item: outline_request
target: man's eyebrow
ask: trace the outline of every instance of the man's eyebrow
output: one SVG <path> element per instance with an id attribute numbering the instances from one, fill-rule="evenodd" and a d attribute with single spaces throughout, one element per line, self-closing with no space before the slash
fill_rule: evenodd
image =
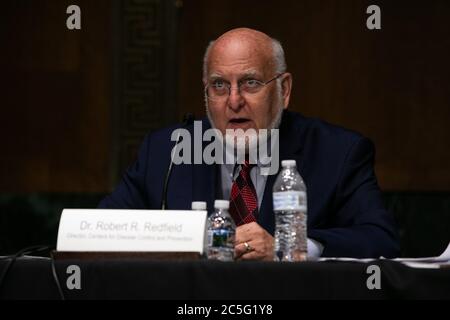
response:
<path id="1" fill-rule="evenodd" d="M 260 75 L 260 73 L 258 71 L 254 70 L 250 69 L 252 70 L 247 70 L 242 73 L 239 75 L 239 79 L 252 78 L 259 77 Z M 224 79 L 223 75 L 216 73 L 212 73 L 208 78 L 212 80 L 220 79 Z"/>
<path id="2" fill-rule="evenodd" d="M 241 76 L 241 78 L 257 77 L 261 74 L 255 70 L 247 70 L 249 71 L 245 71 Z"/>
<path id="3" fill-rule="evenodd" d="M 261 77 L 261 73 L 256 70 L 252 69 L 248 69 L 250 70 L 246 70 L 239 75 L 239 80 L 251 78 L 256 78 Z M 210 81 L 219 80 L 225 80 L 222 74 L 216 73 L 211 73 L 208 77 Z"/>
<path id="4" fill-rule="evenodd" d="M 215 73 L 213 73 L 208 77 L 211 79 L 219 79 L 223 78 L 223 76 L 219 74 Z"/>

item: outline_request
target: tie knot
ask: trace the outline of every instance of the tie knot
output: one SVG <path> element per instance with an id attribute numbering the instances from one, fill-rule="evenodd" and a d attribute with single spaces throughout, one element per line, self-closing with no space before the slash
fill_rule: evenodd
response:
<path id="1" fill-rule="evenodd" d="M 255 164 L 250 164 L 248 160 L 245 160 L 243 164 L 241 166 L 241 172 L 245 174 L 249 174 L 252 168 L 255 167 Z"/>

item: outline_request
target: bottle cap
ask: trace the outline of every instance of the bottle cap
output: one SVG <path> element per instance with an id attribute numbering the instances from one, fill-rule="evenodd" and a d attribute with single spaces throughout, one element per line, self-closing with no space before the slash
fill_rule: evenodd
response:
<path id="1" fill-rule="evenodd" d="M 218 209 L 224 209 L 228 210 L 229 208 L 229 201 L 227 200 L 215 200 L 214 205 L 215 208 Z"/>
<path id="2" fill-rule="evenodd" d="M 296 165 L 296 161 L 294 160 L 283 160 L 281 164 L 282 164 L 282 167 L 295 167 Z"/>
<path id="3" fill-rule="evenodd" d="M 207 205 L 206 202 L 196 201 L 198 202 L 192 202 L 192 210 L 205 210 L 207 209 Z"/>

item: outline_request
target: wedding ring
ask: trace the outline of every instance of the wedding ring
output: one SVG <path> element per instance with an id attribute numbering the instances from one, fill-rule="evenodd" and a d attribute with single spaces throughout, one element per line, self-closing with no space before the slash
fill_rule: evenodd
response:
<path id="1" fill-rule="evenodd" d="M 253 248 L 246 242 L 244 242 L 244 247 L 245 245 L 246 252 L 249 252 L 253 250 Z"/>

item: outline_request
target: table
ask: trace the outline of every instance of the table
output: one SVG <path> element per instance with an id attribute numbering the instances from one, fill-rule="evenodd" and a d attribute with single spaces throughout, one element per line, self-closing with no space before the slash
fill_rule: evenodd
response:
<path id="1" fill-rule="evenodd" d="M 220 262 L 203 260 L 174 262 L 124 259 L 125 260 L 96 260 L 92 261 L 70 260 L 55 261 L 55 268 L 67 300 L 92 299 L 164 299 L 189 300 L 193 299 L 242 300 L 340 299 L 450 299 L 450 268 L 434 269 L 413 269 L 394 261 L 381 260 L 370 263 L 342 262 L 315 262 L 293 263 L 258 262 Z M 0 299 L 60 299 L 52 273 L 52 264 L 50 259 L 39 258 L 19 258 L 9 271 L 0 290 Z M 367 270 L 370 265 L 377 265 L 381 270 L 380 289 L 369 290 L 367 286 L 368 275 Z M 67 268 L 72 265 L 79 266 L 81 289 L 68 290 L 66 283 L 71 274 L 67 274 Z M 0 260 L 0 270 L 4 270 L 7 260 Z"/>

